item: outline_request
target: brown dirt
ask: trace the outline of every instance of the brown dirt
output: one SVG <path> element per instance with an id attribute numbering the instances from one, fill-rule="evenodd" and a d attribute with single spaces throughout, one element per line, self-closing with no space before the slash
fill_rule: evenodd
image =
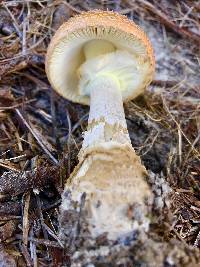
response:
<path id="1" fill-rule="evenodd" d="M 200 265 L 200 161 L 200 113 L 199 109 L 200 91 L 199 58 L 200 31 L 199 2 L 190 0 L 178 1 L 151 1 L 141 0 L 91 1 L 22 1 L 1 1 L 0 8 L 0 162 L 0 266 L 85 266 L 90 267 L 95 266 L 161 266 L 183 266 L 194 267 Z M 148 181 L 155 195 L 149 235 L 139 234 L 117 244 L 108 243 L 104 235 L 96 241 L 76 231 L 76 235 L 70 234 L 71 251 L 63 248 L 58 235 L 59 229 L 58 219 L 60 198 L 64 183 L 77 163 L 77 155 L 82 143 L 82 131 L 86 129 L 89 108 L 64 100 L 53 92 L 47 80 L 44 68 L 44 60 L 48 44 L 56 29 L 72 15 L 95 8 L 114 10 L 127 16 L 138 24 L 145 30 L 152 42 L 155 51 L 156 63 L 156 76 L 145 95 L 127 104 L 125 108 L 128 127 L 132 143 L 149 172 Z M 78 218 L 84 227 L 84 218 L 80 219 L 80 214 L 72 214 L 66 222 L 72 232 L 74 218 Z"/>

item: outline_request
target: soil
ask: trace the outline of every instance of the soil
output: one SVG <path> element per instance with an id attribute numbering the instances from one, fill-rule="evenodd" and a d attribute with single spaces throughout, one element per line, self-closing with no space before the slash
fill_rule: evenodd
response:
<path id="1" fill-rule="evenodd" d="M 200 267 L 200 149 L 200 86 L 199 57 L 200 31 L 199 2 L 190 0 L 178 1 L 166 1 L 129 0 L 103 1 L 93 0 L 81 1 L 10 1 L 0 2 L 0 156 L 0 266 L 72 266 L 103 267 L 107 266 L 174 267 Z M 132 144 L 148 171 L 147 181 L 154 195 L 154 201 L 151 208 L 150 229 L 148 233 L 135 232 L 130 236 L 114 243 L 107 240 L 106 235 L 95 239 L 85 233 L 86 225 L 83 214 L 78 213 L 71 202 L 71 212 L 61 219 L 59 210 L 64 184 L 78 162 L 77 156 L 82 144 L 82 132 L 86 130 L 89 108 L 68 101 L 57 95 L 52 89 L 45 74 L 44 63 L 47 46 L 58 27 L 71 16 L 90 9 L 114 10 L 129 17 L 141 26 L 149 37 L 155 50 L 156 64 L 156 74 L 152 83 L 146 91 L 144 95 L 124 105 L 128 128 Z M 63 247 L 61 231 L 61 221 L 70 234 L 65 239 L 66 243 Z M 73 231 L 79 220 L 80 229 Z"/>

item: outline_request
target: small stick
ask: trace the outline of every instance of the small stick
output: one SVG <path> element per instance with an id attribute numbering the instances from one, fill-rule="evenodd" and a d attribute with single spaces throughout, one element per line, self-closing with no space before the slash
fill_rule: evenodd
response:
<path id="1" fill-rule="evenodd" d="M 10 106 L 4 107 L 0 107 L 0 113 L 2 111 L 11 110 L 21 106 L 25 104 L 28 104 L 33 102 L 37 100 L 35 99 L 32 99 L 28 100 L 24 102 L 20 103 Z"/>
<path id="2" fill-rule="evenodd" d="M 186 37 L 188 37 L 193 40 L 199 43 L 200 43 L 200 35 L 194 33 L 188 30 L 182 28 L 176 25 L 176 24 L 169 20 L 167 16 L 162 12 L 154 7 L 155 6 L 145 0 L 140 0 L 141 5 L 142 4 L 155 15 L 160 19 L 161 23 L 162 23 L 172 30 L 180 35 L 182 35 Z M 130 3 L 132 7 L 133 4 Z"/>
<path id="3" fill-rule="evenodd" d="M 68 136 L 67 141 L 68 157 L 68 178 L 70 175 L 70 170 L 71 166 L 70 159 L 70 149 L 71 133 L 72 129 L 71 125 L 71 121 L 68 110 L 67 109 L 67 113 L 68 129 Z"/>
<path id="4" fill-rule="evenodd" d="M 28 213 L 30 202 L 30 192 L 28 192 L 28 193 L 24 195 L 24 202 L 25 202 L 23 214 L 23 242 L 26 247 L 28 243 L 28 238 L 29 226 Z"/>
<path id="5" fill-rule="evenodd" d="M 31 127 L 25 119 L 19 110 L 20 109 L 15 109 L 15 110 L 17 114 L 23 122 L 26 127 L 27 127 L 34 137 L 43 150 L 56 165 L 58 165 L 58 162 L 49 151 L 38 137 L 34 130 Z"/>
<path id="6" fill-rule="evenodd" d="M 27 20 L 26 17 L 23 21 L 23 29 L 22 44 L 22 55 L 25 56 L 26 56 L 26 49 L 27 51 L 26 46 L 26 34 L 27 24 Z"/>
<path id="7" fill-rule="evenodd" d="M 19 31 L 19 26 L 15 18 L 11 12 L 5 4 L 6 3 L 2 3 L 2 4 L 10 16 L 13 21 L 13 25 L 15 29 L 17 34 L 20 38 L 21 40 L 22 38 L 22 34 L 20 30 Z"/>
<path id="8" fill-rule="evenodd" d="M 31 258 L 33 261 L 33 265 L 34 267 L 38 267 L 38 262 L 37 258 L 36 245 L 33 241 L 30 241 L 30 246 Z M 30 232 L 31 237 L 34 235 L 33 230 L 33 226 Z"/>
<path id="9" fill-rule="evenodd" d="M 58 242 L 49 240 L 41 239 L 30 237 L 28 237 L 28 241 L 34 242 L 35 243 L 44 245 L 50 247 L 55 247 L 62 248 L 62 247 Z M 21 240 L 23 236 L 19 234 L 16 234 L 15 238 L 16 236 L 16 238 Z"/>
<path id="10" fill-rule="evenodd" d="M 18 172 L 19 174 L 20 172 L 20 170 L 10 163 L 9 162 L 5 162 L 5 160 L 0 159 L 0 166 L 6 169 Z"/>
<path id="11" fill-rule="evenodd" d="M 21 216 L 10 215 L 6 215 L 4 216 L 0 215 L 0 221 L 4 221 L 15 220 L 21 220 Z"/>
<path id="12" fill-rule="evenodd" d="M 32 263 L 31 258 L 28 251 L 26 246 L 23 244 L 20 245 L 21 251 L 25 259 L 27 265 L 25 266 L 32 267 Z"/>

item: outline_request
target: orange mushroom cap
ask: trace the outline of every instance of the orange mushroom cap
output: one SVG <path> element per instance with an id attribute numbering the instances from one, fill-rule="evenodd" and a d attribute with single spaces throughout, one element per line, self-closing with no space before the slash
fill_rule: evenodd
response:
<path id="1" fill-rule="evenodd" d="M 154 74 L 155 64 L 153 50 L 150 42 L 143 30 L 138 27 L 135 23 L 124 16 L 110 11 L 102 11 L 96 10 L 94 11 L 84 12 L 71 18 L 58 29 L 51 41 L 47 51 L 46 62 L 46 72 L 49 80 L 53 88 L 62 96 L 72 101 L 84 104 L 89 104 L 89 96 L 80 94 L 78 89 L 79 83 L 79 78 L 77 74 L 78 68 L 84 63 L 85 59 L 83 48 L 86 43 L 92 40 L 97 39 L 105 40 L 110 42 L 115 46 L 117 50 L 124 50 L 135 56 L 140 64 L 148 64 L 148 71 L 145 72 L 144 76 L 145 76 L 137 90 L 132 91 L 130 90 L 122 95 L 124 101 L 134 98 L 141 93 L 151 81 Z"/>

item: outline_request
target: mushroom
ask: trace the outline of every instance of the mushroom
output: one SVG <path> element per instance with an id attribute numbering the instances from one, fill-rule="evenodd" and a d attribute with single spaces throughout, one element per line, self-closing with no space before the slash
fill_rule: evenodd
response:
<path id="1" fill-rule="evenodd" d="M 46 64 L 46 72 L 51 85 L 59 94 L 68 99 L 75 102 L 90 105 L 90 110 L 87 130 L 84 134 L 84 139 L 79 155 L 79 163 L 66 183 L 64 192 L 70 192 L 72 200 L 80 204 L 81 195 L 85 192 L 86 196 L 84 209 L 89 231 L 94 238 L 106 232 L 108 239 L 115 240 L 135 229 L 148 229 L 147 207 L 146 202 L 151 196 L 151 192 L 145 178 L 147 172 L 140 159 L 135 152 L 128 133 L 123 106 L 123 102 L 133 99 L 143 92 L 152 79 L 154 72 L 155 64 L 152 46 L 145 33 L 134 23 L 123 16 L 110 11 L 100 11 L 96 10 L 82 13 L 70 19 L 59 28 L 52 39 L 47 51 Z M 68 208 L 67 194 L 63 193 L 61 212 L 64 213 Z"/>

